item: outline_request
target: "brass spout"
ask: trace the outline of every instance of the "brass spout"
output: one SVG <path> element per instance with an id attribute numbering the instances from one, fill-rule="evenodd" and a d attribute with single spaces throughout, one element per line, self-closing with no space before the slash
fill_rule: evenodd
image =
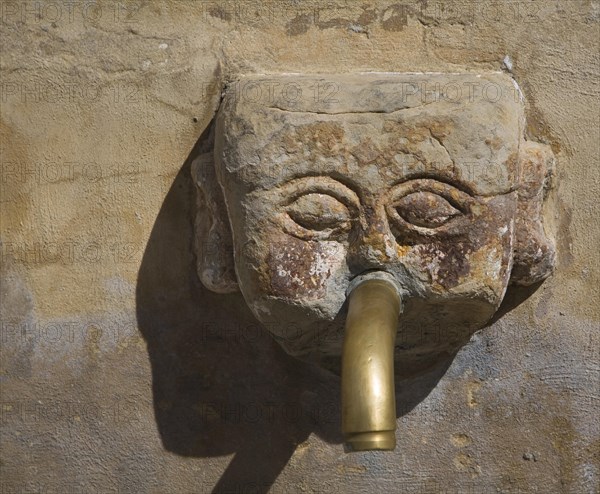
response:
<path id="1" fill-rule="evenodd" d="M 342 358 L 342 430 L 346 444 L 350 451 L 383 450 L 394 450 L 396 443 L 395 437 L 396 421 L 394 373 L 394 351 L 398 320 L 401 307 L 401 300 L 398 290 L 393 282 L 379 276 L 367 278 L 360 282 L 350 291 L 348 314 L 346 322 Z"/>

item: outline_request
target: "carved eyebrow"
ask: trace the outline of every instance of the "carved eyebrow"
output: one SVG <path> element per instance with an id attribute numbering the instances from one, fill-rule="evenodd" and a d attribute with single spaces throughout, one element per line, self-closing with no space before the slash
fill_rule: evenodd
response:
<path id="1" fill-rule="evenodd" d="M 360 201 L 358 195 L 346 185 L 335 179 L 328 176 L 306 176 L 298 178 L 289 181 L 279 187 L 280 192 L 286 195 L 285 205 L 289 205 L 301 196 L 311 193 L 315 193 L 326 194 L 331 196 L 350 207 L 360 208 Z"/>
<path id="2" fill-rule="evenodd" d="M 479 195 L 467 184 L 461 181 L 453 180 L 445 177 L 441 177 L 428 174 L 417 174 L 405 177 L 404 177 L 394 182 L 390 188 L 390 190 L 397 190 L 403 188 L 404 185 L 408 190 L 413 189 L 418 192 L 418 185 L 428 187 L 432 190 L 437 190 L 441 191 L 446 190 L 450 187 L 465 193 L 474 198 Z"/>

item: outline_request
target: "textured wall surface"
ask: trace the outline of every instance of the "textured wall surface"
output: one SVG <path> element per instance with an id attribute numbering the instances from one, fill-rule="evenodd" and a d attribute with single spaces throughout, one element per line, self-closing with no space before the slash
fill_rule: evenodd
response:
<path id="1" fill-rule="evenodd" d="M 351 2 L 167 1 L 4 1 L 0 4 L 1 54 L 1 451 L 1 492 L 150 492 L 504 492 L 598 492 L 600 473 L 600 425 L 594 413 L 600 406 L 599 216 L 599 2 L 589 0 L 500 2 Z M 196 276 L 192 234 L 195 197 L 189 169 L 200 137 L 212 119 L 223 84 L 241 74 L 289 72 L 430 71 L 451 72 L 509 70 L 521 86 L 527 101 L 528 137 L 551 146 L 557 158 L 554 189 L 548 201 L 545 222 L 557 241 L 557 273 L 540 286 L 510 291 L 495 323 L 476 334 L 448 365 L 398 385 L 398 444 L 396 452 L 343 454 L 339 429 L 339 378 L 288 357 L 252 317 L 240 295 L 217 295 L 204 289 Z M 444 338 L 443 326 L 433 332 Z"/>

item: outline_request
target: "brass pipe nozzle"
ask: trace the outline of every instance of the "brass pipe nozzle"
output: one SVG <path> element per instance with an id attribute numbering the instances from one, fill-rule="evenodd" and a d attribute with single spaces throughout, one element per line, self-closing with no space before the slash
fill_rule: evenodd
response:
<path id="1" fill-rule="evenodd" d="M 396 443 L 395 437 L 396 421 L 394 373 L 394 351 L 398 320 L 401 307 L 401 300 L 396 286 L 390 281 L 379 278 L 368 278 L 361 282 L 349 293 L 349 305 L 344 338 L 342 360 L 342 431 L 348 448 L 352 451 L 381 450 L 394 450 Z"/>

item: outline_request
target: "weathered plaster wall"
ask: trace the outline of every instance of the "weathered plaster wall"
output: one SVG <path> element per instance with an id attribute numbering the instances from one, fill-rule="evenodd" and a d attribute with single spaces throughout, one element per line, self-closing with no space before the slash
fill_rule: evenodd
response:
<path id="1" fill-rule="evenodd" d="M 115 1 L 81 2 L 4 0 L 1 5 L 1 191 L 2 492 L 260 492 L 370 492 L 597 492 L 600 477 L 599 376 L 599 135 L 598 70 L 600 4 L 596 1 L 448 2 L 287 2 Z M 448 368 L 403 385 L 399 393 L 398 446 L 396 452 L 344 455 L 339 434 L 339 379 L 288 358 L 254 322 L 239 295 L 220 296 L 206 291 L 197 280 L 192 252 L 193 189 L 188 168 L 196 142 L 213 117 L 222 83 L 240 74 L 282 72 L 447 71 L 512 70 L 528 101 L 529 136 L 552 145 L 558 162 L 547 221 L 556 236 L 559 258 L 556 274 L 535 291 L 508 294 L 505 316 L 473 337 Z"/>

